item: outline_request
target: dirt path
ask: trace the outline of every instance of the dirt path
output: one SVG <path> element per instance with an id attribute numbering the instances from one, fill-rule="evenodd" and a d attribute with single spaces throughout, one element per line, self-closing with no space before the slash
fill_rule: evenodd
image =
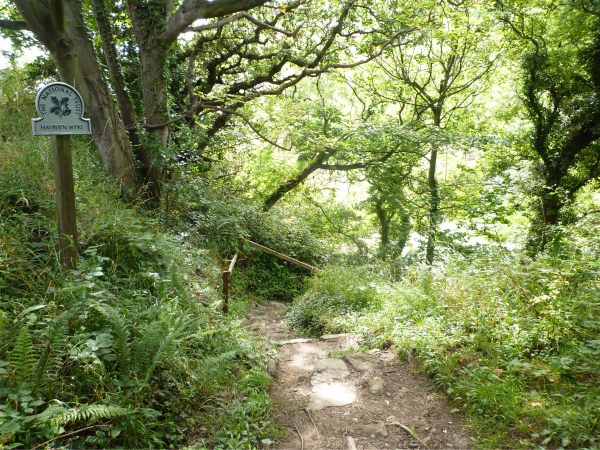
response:
<path id="1" fill-rule="evenodd" d="M 267 302 L 252 309 L 247 318 L 247 326 L 254 332 L 278 344 L 278 359 L 271 361 L 269 370 L 277 381 L 271 392 L 274 403 L 275 418 L 289 429 L 288 436 L 279 442 L 263 441 L 265 448 L 288 449 L 337 449 L 352 450 L 414 448 L 470 448 L 472 443 L 463 429 L 463 422 L 459 416 L 451 412 L 447 403 L 433 392 L 426 377 L 415 375 L 408 364 L 399 362 L 392 351 L 372 351 L 368 353 L 356 353 L 358 343 L 352 335 L 327 335 L 317 339 L 295 338 L 283 319 L 286 303 Z"/>

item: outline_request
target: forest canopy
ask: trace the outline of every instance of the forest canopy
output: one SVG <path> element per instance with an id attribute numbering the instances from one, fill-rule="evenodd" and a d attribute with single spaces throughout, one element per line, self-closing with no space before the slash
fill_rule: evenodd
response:
<path id="1" fill-rule="evenodd" d="M 369 346 L 393 346 L 401 356 L 416 355 L 435 382 L 471 420 L 481 447 L 600 446 L 598 372 L 600 291 L 600 4 L 593 0 L 272 0 L 0 0 L 0 35 L 10 43 L 0 81 L 0 446 L 61 441 L 94 446 L 172 446 L 186 442 L 188 430 L 207 420 L 201 445 L 220 446 L 229 439 L 251 448 L 272 431 L 267 409 L 266 350 L 242 332 L 239 322 L 254 299 L 291 301 L 286 319 L 296 330 L 311 335 L 348 331 L 362 335 Z M 82 96 L 93 133 L 90 139 L 74 138 L 75 174 L 82 267 L 70 272 L 58 264 L 49 142 L 29 136 L 36 89 L 51 80 L 72 84 Z M 215 396 L 235 385 L 231 402 L 252 397 L 253 432 L 225 436 L 216 431 L 223 422 L 232 427 L 238 418 L 223 419 Z M 217 309 L 220 266 L 239 254 L 242 260 L 231 317 Z M 313 275 L 244 247 L 245 238 L 325 270 Z M 201 419 L 195 414 L 198 398 L 208 399 Z M 161 407 L 164 398 L 181 395 L 179 403 Z M 85 426 L 94 426 L 94 433 L 69 435 Z M 218 345 L 211 343 L 213 332 L 224 338 Z M 217 381 L 212 388 L 207 381 L 214 372 Z M 481 432 L 491 422 L 497 430 Z"/>

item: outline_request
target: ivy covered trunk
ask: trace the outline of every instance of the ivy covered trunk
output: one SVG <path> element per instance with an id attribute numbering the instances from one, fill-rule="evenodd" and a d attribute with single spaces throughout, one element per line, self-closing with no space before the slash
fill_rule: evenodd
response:
<path id="1" fill-rule="evenodd" d="M 426 263 L 431 265 L 434 260 L 439 221 L 439 208 L 440 202 L 439 189 L 436 175 L 437 165 L 438 148 L 434 145 L 430 153 L 427 182 L 429 193 L 429 197 L 428 226 L 426 250 Z M 433 125 L 439 128 L 441 125 L 441 119 L 443 99 L 440 105 L 432 108 L 433 118 Z"/>

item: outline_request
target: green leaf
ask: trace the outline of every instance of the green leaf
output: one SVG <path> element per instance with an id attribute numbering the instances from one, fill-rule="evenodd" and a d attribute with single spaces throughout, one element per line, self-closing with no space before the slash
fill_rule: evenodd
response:
<path id="1" fill-rule="evenodd" d="M 14 421 L 11 420 L 6 422 L 0 426 L 0 432 L 12 434 L 14 434 L 20 430 L 21 428 L 20 424 L 18 422 Z"/>

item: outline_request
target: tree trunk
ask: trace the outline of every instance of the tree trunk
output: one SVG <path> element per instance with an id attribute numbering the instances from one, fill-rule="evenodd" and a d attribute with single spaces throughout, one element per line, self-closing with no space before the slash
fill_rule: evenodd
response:
<path id="1" fill-rule="evenodd" d="M 400 231 L 398 239 L 394 247 L 394 251 L 395 255 L 400 256 L 402 253 L 408 241 L 410 235 L 411 227 L 410 217 L 406 210 L 402 207 L 399 208 L 400 224 Z"/>
<path id="2" fill-rule="evenodd" d="M 428 210 L 429 227 L 427 236 L 426 253 L 426 263 L 430 265 L 433 263 L 435 255 L 435 251 L 438 227 L 439 202 L 440 204 L 438 184 L 436 177 L 437 156 L 438 152 L 437 148 L 433 148 L 430 155 L 428 174 L 429 202 L 429 212 Z"/>
<path id="3" fill-rule="evenodd" d="M 102 45 L 108 69 L 121 115 L 122 120 L 129 136 L 131 142 L 134 148 L 139 145 L 140 141 L 137 131 L 134 110 L 130 97 L 126 89 L 126 84 L 118 57 L 112 29 L 109 20 L 107 8 L 104 0 L 92 0 L 92 6 L 102 43 Z"/>
<path id="4" fill-rule="evenodd" d="M 167 95 L 167 82 L 165 76 L 165 64 L 168 52 L 152 46 L 153 38 L 147 38 L 140 44 L 141 78 L 146 125 L 149 129 L 148 140 L 141 151 L 142 170 L 145 172 L 147 188 L 152 198 L 156 200 L 160 199 L 162 174 L 162 151 L 168 143 L 169 129 L 167 123 L 169 119 Z"/>
<path id="5" fill-rule="evenodd" d="M 546 167 L 544 170 L 546 173 L 544 186 L 540 188 L 539 197 L 539 205 L 535 216 L 532 222 L 526 246 L 528 253 L 533 256 L 544 251 L 548 244 L 556 238 L 554 227 L 560 224 L 561 218 L 561 213 L 564 203 L 557 191 L 562 177 L 559 172 L 559 169 L 553 169 Z"/>
<path id="6" fill-rule="evenodd" d="M 389 248 L 389 234 L 390 218 L 387 211 L 383 208 L 383 200 L 379 197 L 375 203 L 375 211 L 379 221 L 380 227 L 380 242 L 379 253 L 381 257 L 386 258 Z"/>
<path id="7" fill-rule="evenodd" d="M 433 263 L 435 256 L 435 250 L 438 231 L 439 219 L 439 206 L 440 202 L 438 182 L 436 176 L 438 149 L 437 147 L 433 147 L 430 154 L 427 182 L 429 191 L 429 209 L 428 213 L 429 225 L 426 248 L 426 262 L 429 266 Z M 440 127 L 441 123 L 441 107 L 433 109 L 434 126 Z"/>
<path id="8" fill-rule="evenodd" d="M 29 0 L 15 0 L 15 4 L 25 19 L 26 23 L 38 39 L 50 52 L 55 62 L 62 81 L 74 86 L 82 96 L 86 109 L 85 115 L 91 119 L 93 138 L 102 162 L 108 173 L 116 177 L 126 194 L 130 196 L 136 195 L 140 187 L 136 175 L 133 151 L 123 125 L 116 112 L 115 107 L 84 24 L 81 8 L 81 2 L 76 0 L 52 0 L 48 2 L 33 2 Z"/>

